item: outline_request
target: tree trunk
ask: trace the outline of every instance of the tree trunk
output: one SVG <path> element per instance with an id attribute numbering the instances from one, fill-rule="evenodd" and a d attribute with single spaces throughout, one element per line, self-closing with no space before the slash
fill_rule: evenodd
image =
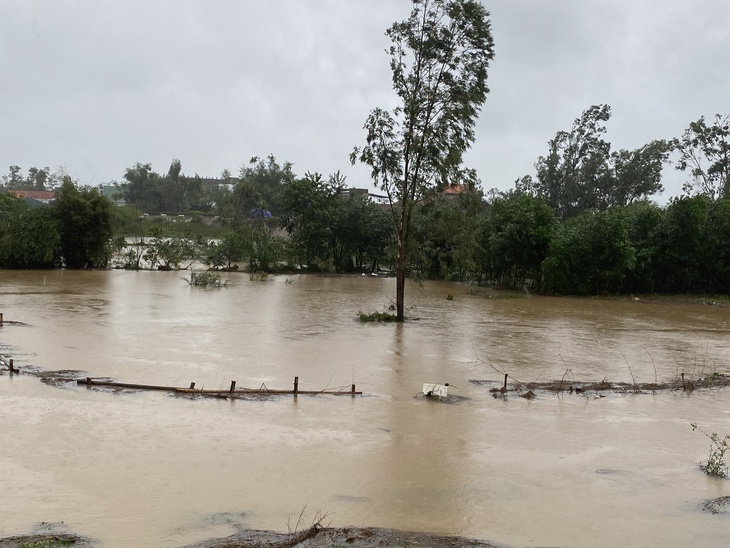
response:
<path id="1" fill-rule="evenodd" d="M 396 283 L 396 322 L 404 322 L 404 295 L 406 274 L 407 258 L 407 252 L 405 243 L 401 233 L 398 237 L 397 248 Z"/>

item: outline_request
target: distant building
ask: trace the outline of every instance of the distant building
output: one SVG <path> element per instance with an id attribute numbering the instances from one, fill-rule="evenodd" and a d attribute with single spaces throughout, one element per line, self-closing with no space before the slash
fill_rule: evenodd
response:
<path id="1" fill-rule="evenodd" d="M 351 187 L 353 188 L 346 188 L 340 189 L 339 193 L 343 198 L 348 199 L 356 196 L 364 199 L 369 197 L 369 193 L 368 189 L 362 188 L 357 188 Z"/>
<path id="2" fill-rule="evenodd" d="M 118 206 L 126 205 L 126 201 L 124 200 L 121 187 L 119 185 L 111 184 L 99 184 L 98 189 L 100 195 L 107 197 L 111 202 Z"/>
<path id="3" fill-rule="evenodd" d="M 460 196 L 473 192 L 475 191 L 467 185 L 462 184 L 458 185 L 449 186 L 444 189 L 442 193 L 444 197 L 448 200 L 453 201 L 458 200 Z"/>
<path id="4" fill-rule="evenodd" d="M 21 190 L 7 190 L 8 194 L 19 198 L 23 198 L 30 206 L 47 205 L 57 197 L 54 191 L 43 191 Z"/>
<path id="5" fill-rule="evenodd" d="M 229 191 L 233 191 L 237 184 L 240 183 L 240 179 L 235 177 L 221 178 L 205 178 L 201 177 L 201 190 L 206 194 L 216 190 L 220 190 L 224 189 Z"/>

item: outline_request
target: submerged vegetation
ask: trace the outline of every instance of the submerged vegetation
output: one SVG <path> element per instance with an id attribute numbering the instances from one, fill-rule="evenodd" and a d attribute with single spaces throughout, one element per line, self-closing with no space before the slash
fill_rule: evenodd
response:
<path id="1" fill-rule="evenodd" d="M 196 287 L 224 287 L 228 285 L 228 280 L 222 281 L 221 278 L 220 273 L 214 271 L 204 270 L 191 270 L 189 278 L 184 278 L 190 285 Z"/>
<path id="2" fill-rule="evenodd" d="M 381 312 L 365 313 L 358 310 L 358 318 L 360 322 L 364 323 L 377 322 L 382 323 L 389 322 L 393 322 L 397 321 L 397 316 L 388 312 Z"/>
<path id="3" fill-rule="evenodd" d="M 728 478 L 728 467 L 724 457 L 730 446 L 730 434 L 726 434 L 723 438 L 715 432 L 709 434 L 699 427 L 697 423 L 691 423 L 692 430 L 700 432 L 710 440 L 710 445 L 708 458 L 706 462 L 701 462 L 700 467 L 706 474 L 721 478 Z"/>

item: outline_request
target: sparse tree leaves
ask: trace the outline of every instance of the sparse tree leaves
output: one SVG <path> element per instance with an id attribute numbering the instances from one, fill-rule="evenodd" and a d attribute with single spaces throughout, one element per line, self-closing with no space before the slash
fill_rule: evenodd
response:
<path id="1" fill-rule="evenodd" d="M 389 50 L 393 87 L 401 103 L 391 111 L 375 108 L 365 121 L 366 145 L 353 151 L 350 160 L 363 162 L 370 167 L 374 183 L 388 195 L 395 229 L 397 250 L 397 277 L 396 304 L 398 321 L 403 321 L 405 280 L 409 253 L 408 246 L 414 204 L 419 202 L 431 187 L 459 184 L 463 174 L 461 167 L 463 154 L 473 142 L 476 118 L 489 90 L 486 84 L 488 66 L 495 53 L 488 13 L 481 3 L 474 0 L 413 0 L 413 10 L 405 21 L 394 23 L 386 32 L 392 43 Z"/>
<path id="2" fill-rule="evenodd" d="M 702 193 L 712 198 L 730 198 L 730 115 L 716 114 L 713 122 L 709 126 L 703 115 L 696 121 L 691 123 L 680 138 L 674 140 L 673 144 L 680 156 L 676 169 L 685 172 L 689 172 L 691 178 L 683 187 L 687 194 Z"/>

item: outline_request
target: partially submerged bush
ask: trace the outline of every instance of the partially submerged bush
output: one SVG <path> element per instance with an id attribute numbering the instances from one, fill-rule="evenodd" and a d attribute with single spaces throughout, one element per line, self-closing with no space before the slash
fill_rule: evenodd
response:
<path id="1" fill-rule="evenodd" d="M 724 478 L 728 478 L 728 467 L 724 459 L 725 454 L 730 448 L 730 434 L 725 435 L 723 439 L 715 432 L 708 434 L 704 431 L 695 423 L 690 423 L 693 430 L 698 430 L 711 441 L 709 454 L 707 462 L 700 464 L 700 468 L 709 475 Z"/>
<path id="2" fill-rule="evenodd" d="M 396 315 L 385 312 L 376 312 L 369 314 L 358 311 L 358 317 L 360 321 L 364 323 L 369 322 L 395 322 L 397 318 Z"/>
<path id="3" fill-rule="evenodd" d="M 219 272 L 204 270 L 191 270 L 190 278 L 184 278 L 191 286 L 202 287 L 223 287 L 228 284 L 228 280 L 222 282 Z"/>

